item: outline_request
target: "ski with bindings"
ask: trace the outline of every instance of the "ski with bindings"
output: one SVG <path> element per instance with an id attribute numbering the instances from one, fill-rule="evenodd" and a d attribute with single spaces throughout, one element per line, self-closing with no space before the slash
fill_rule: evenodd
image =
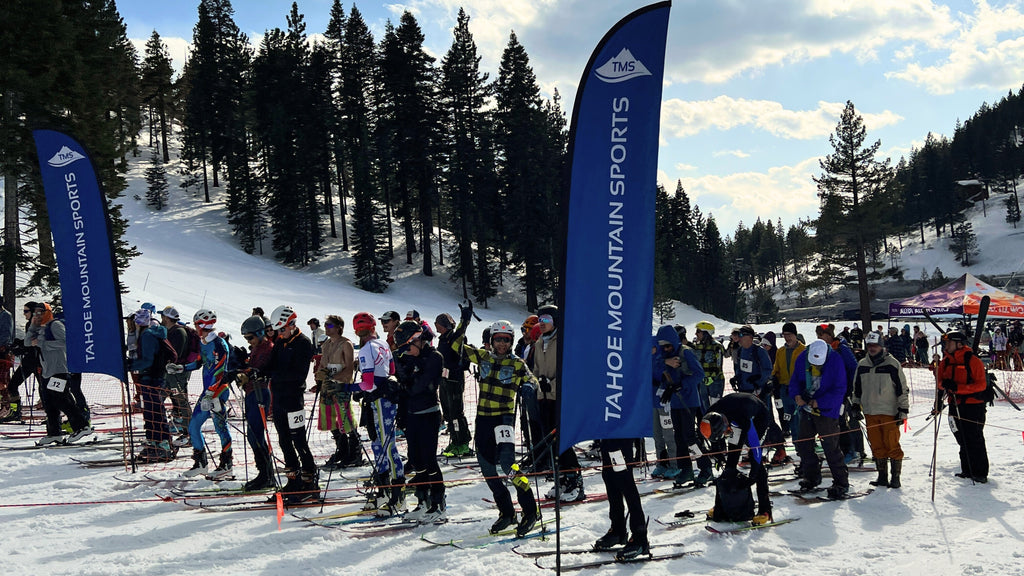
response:
<path id="1" fill-rule="evenodd" d="M 606 549 L 584 548 L 564 548 L 560 550 L 554 549 L 530 550 L 522 550 L 522 545 L 512 546 L 512 551 L 521 556 L 528 558 L 540 558 L 555 555 L 559 553 L 563 555 L 582 555 L 591 554 L 614 553 L 622 549 L 622 545 Z M 658 548 L 675 547 L 684 546 L 684 543 L 660 543 L 656 544 L 652 544 L 648 547 L 652 549 Z"/>
<path id="2" fill-rule="evenodd" d="M 797 497 L 796 503 L 801 504 L 806 504 L 847 500 L 859 498 L 866 496 L 874 492 L 873 488 L 868 490 L 851 492 L 839 498 L 833 498 L 821 493 L 826 490 L 820 488 L 809 491 L 805 491 L 797 490 L 769 493 L 773 495 L 785 495 Z"/>
<path id="3" fill-rule="evenodd" d="M 706 530 L 714 534 L 729 534 L 761 529 L 774 527 L 794 522 L 800 519 L 799 517 L 795 518 L 790 518 L 759 525 L 752 525 L 748 523 L 746 525 L 729 528 L 719 528 L 709 525 L 705 527 Z"/>
<path id="4" fill-rule="evenodd" d="M 631 565 L 662 561 L 701 554 L 701 552 L 696 550 L 684 550 L 686 551 L 673 552 L 655 555 L 643 555 L 628 559 L 620 559 L 616 557 L 612 557 L 600 560 L 573 564 L 549 565 L 542 562 L 543 558 L 537 558 L 534 563 L 540 568 L 544 569 L 555 570 L 560 568 L 561 571 L 573 571 L 596 568 L 611 565 Z"/>

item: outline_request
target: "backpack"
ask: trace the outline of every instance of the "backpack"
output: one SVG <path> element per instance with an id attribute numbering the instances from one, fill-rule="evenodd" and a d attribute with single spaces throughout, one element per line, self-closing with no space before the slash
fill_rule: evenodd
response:
<path id="1" fill-rule="evenodd" d="M 201 354 L 201 339 L 198 333 L 193 327 L 185 325 L 184 327 L 187 334 L 187 341 L 185 349 L 185 356 L 182 360 L 182 364 L 188 364 L 194 362 L 200 358 Z"/>
<path id="2" fill-rule="evenodd" d="M 249 353 L 247 349 L 239 346 L 234 346 L 228 343 L 228 360 L 226 364 L 224 374 L 221 381 L 229 384 L 235 381 L 237 374 L 245 369 L 248 365 L 248 361 Z"/>
<path id="3" fill-rule="evenodd" d="M 755 504 L 751 489 L 753 482 L 745 475 L 731 468 L 725 471 L 716 482 L 716 492 L 712 520 L 727 522 L 741 522 L 753 520 Z"/>

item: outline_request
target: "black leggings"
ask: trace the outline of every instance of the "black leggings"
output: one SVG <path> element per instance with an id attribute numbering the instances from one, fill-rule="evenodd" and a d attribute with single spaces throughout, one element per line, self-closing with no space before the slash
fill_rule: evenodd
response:
<path id="1" fill-rule="evenodd" d="M 273 408 L 273 419 L 279 438 L 279 442 L 286 467 L 293 471 L 300 469 L 300 461 L 302 471 L 308 473 L 315 473 L 316 465 L 310 451 L 306 437 L 304 398 L 301 384 L 295 383 L 272 386 Z M 302 420 L 298 419 L 299 414 L 303 415 Z"/>
<path id="2" fill-rule="evenodd" d="M 602 477 L 607 491 L 609 506 L 609 517 L 611 521 L 611 531 L 621 535 L 626 535 L 626 509 L 629 513 L 629 527 L 634 537 L 641 536 L 646 538 L 646 516 L 643 510 L 640 496 L 633 475 L 632 468 L 636 461 L 634 450 L 634 440 L 630 439 L 601 439 Z M 624 470 L 616 470 L 609 454 L 620 453 L 626 465 Z"/>
<path id="3" fill-rule="evenodd" d="M 442 474 L 437 459 L 438 433 L 441 416 L 440 410 L 421 414 L 408 413 L 406 419 L 406 436 L 408 447 L 409 466 L 414 470 L 415 476 L 414 480 L 416 496 L 422 504 L 426 504 L 428 499 L 430 504 L 441 504 L 443 500 L 445 491 Z"/>

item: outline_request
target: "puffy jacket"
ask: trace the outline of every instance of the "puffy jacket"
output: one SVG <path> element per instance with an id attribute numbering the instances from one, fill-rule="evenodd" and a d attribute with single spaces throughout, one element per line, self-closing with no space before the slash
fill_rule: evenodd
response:
<path id="1" fill-rule="evenodd" d="M 41 377 L 47 378 L 56 374 L 68 373 L 66 350 L 66 333 L 64 324 L 58 320 L 51 320 L 47 325 L 31 325 L 26 332 L 24 343 L 26 347 L 37 346 L 41 356 Z M 32 340 L 36 340 L 36 345 L 33 344 Z"/>
<path id="2" fill-rule="evenodd" d="M 937 385 L 939 389 L 946 390 L 944 383 L 951 380 L 956 383 L 957 389 L 953 396 L 957 404 L 977 404 L 985 402 L 980 396 L 987 389 L 987 379 L 984 365 L 970 347 L 964 346 L 951 355 L 946 353 L 940 362 L 937 372 Z"/>
<path id="3" fill-rule="evenodd" d="M 877 357 L 866 356 L 859 363 L 854 386 L 853 403 L 860 404 L 864 414 L 896 416 L 900 409 L 909 413 L 909 391 L 906 378 L 899 362 L 890 354 L 884 352 Z"/>
<path id="4" fill-rule="evenodd" d="M 844 400 L 847 388 L 845 372 L 842 359 L 839 354 L 831 350 L 827 354 L 825 363 L 820 369 L 820 380 L 812 370 L 813 366 L 807 362 L 807 350 L 798 356 L 794 369 L 794 373 L 791 378 L 789 388 L 790 397 L 802 396 L 803 400 L 808 403 L 812 400 L 816 400 L 821 414 L 826 417 L 835 418 L 840 417 L 840 409 Z"/>

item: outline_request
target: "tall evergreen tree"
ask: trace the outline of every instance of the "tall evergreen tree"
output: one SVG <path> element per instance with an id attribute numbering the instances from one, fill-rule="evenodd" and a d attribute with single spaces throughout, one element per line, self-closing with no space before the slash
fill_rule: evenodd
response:
<path id="1" fill-rule="evenodd" d="M 159 118 L 160 136 L 163 162 L 169 162 L 168 139 L 169 135 L 168 118 L 168 110 L 170 103 L 173 71 L 168 50 L 155 29 L 145 47 L 145 55 L 142 63 L 140 85 L 140 98 L 150 112 L 149 116 L 151 145 L 154 131 L 153 116 L 154 111 Z"/>
<path id="2" fill-rule="evenodd" d="M 344 112 L 341 107 L 342 75 L 341 65 L 344 59 L 346 16 L 340 0 L 333 0 L 328 25 L 324 34 L 326 41 L 326 47 L 330 54 L 329 64 L 331 68 L 330 77 L 332 94 L 331 99 L 333 112 L 327 126 L 330 132 L 335 173 L 334 180 L 338 187 L 339 211 L 343 251 L 349 251 L 348 222 L 348 199 L 350 188 L 350 166 L 345 155 L 344 136 Z M 331 214 L 331 236 L 336 237 L 333 214 Z"/>
<path id="3" fill-rule="evenodd" d="M 880 141 L 865 147 L 866 131 L 862 117 L 857 115 L 852 102 L 847 102 L 836 129 L 829 139 L 833 152 L 820 161 L 822 175 L 815 178 L 823 208 L 818 223 L 818 231 L 827 230 L 833 239 L 833 246 L 851 260 L 856 271 L 863 329 L 867 332 L 870 328 L 870 303 L 867 279 L 867 246 L 873 240 L 874 228 L 868 224 L 877 221 L 887 208 L 878 198 L 892 176 L 887 161 L 883 162 L 876 159 Z"/>
<path id="4" fill-rule="evenodd" d="M 372 74 L 376 64 L 373 38 L 358 9 L 353 6 L 345 23 L 345 47 L 341 64 L 341 107 L 345 112 L 344 134 L 345 154 L 351 165 L 354 206 L 352 218 L 355 251 L 353 258 L 357 285 L 366 291 L 383 292 L 392 280 L 390 276 L 391 264 L 384 235 L 391 225 L 383 219 L 377 206 L 376 190 L 372 177 L 372 113 L 371 109 L 373 82 Z"/>
<path id="5" fill-rule="evenodd" d="M 556 231 L 557 212 L 545 210 L 536 211 L 524 210 L 526 206 L 554 206 L 553 199 L 548 196 L 549 188 L 544 185 L 545 180 L 559 176 L 544 173 L 536 168 L 542 164 L 545 136 L 545 120 L 542 112 L 538 85 L 526 51 L 513 32 L 503 53 L 495 86 L 499 177 L 502 206 L 501 224 L 505 226 L 506 249 L 511 251 L 511 263 L 522 267 L 521 282 L 525 291 L 527 309 L 535 309 L 542 298 L 553 292 L 554 286 L 544 280 L 551 276 L 545 265 L 550 261 L 544 249 L 553 244 L 548 237 Z"/>
<path id="6" fill-rule="evenodd" d="M 441 102 L 442 124 L 445 128 L 441 153 L 446 167 L 443 199 L 449 219 L 447 223 L 455 239 L 455 256 L 452 268 L 453 278 L 461 280 L 464 298 L 469 296 L 468 286 L 476 291 L 477 281 L 475 272 L 473 247 L 475 241 L 479 247 L 481 239 L 475 222 L 478 211 L 474 209 L 474 191 L 481 183 L 480 172 L 488 168 L 483 161 L 485 153 L 482 149 L 483 132 L 486 128 L 486 115 L 484 110 L 489 92 L 486 73 L 480 71 L 480 58 L 477 54 L 477 47 L 469 28 L 470 17 L 460 7 L 451 45 L 442 61 L 439 94 Z"/>
<path id="7" fill-rule="evenodd" d="M 151 166 L 147 167 L 145 173 L 145 177 L 147 184 L 147 205 L 155 210 L 160 211 L 165 207 L 168 199 L 168 186 L 166 172 L 161 155 L 157 150 L 153 150 L 151 158 Z"/>

